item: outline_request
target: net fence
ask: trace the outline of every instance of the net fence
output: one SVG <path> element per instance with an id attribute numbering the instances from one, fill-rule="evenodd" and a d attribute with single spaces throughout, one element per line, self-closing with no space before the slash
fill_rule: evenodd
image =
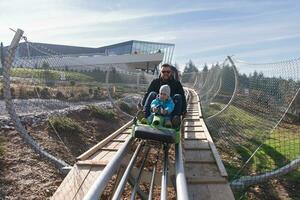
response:
<path id="1" fill-rule="evenodd" d="M 103 119 L 119 118 L 128 121 L 136 114 L 136 105 L 140 101 L 148 86 L 155 76 L 144 71 L 131 70 L 126 64 L 99 64 L 99 57 L 93 56 L 65 55 L 39 43 L 30 42 L 26 37 L 20 36 L 21 41 L 5 52 L 5 56 L 2 87 L 0 94 L 0 116 L 2 130 L 12 130 L 11 120 L 15 123 L 16 129 L 25 140 L 41 155 L 46 157 L 61 169 L 70 165 L 74 164 L 76 157 L 105 137 L 102 132 L 112 133 L 110 128 L 106 130 L 106 126 L 121 127 L 119 123 L 104 124 Z M 206 70 L 182 74 L 182 82 L 187 86 L 195 89 L 200 97 L 203 116 L 215 143 L 218 148 L 228 173 L 233 188 L 241 188 L 269 180 L 267 186 L 258 186 L 269 191 L 265 187 L 277 188 L 279 184 L 291 198 L 300 198 L 296 191 L 299 187 L 300 131 L 300 91 L 300 59 L 271 63 L 257 64 L 249 63 L 228 57 L 221 65 L 217 64 Z M 253 194 L 257 188 L 253 186 L 246 192 Z M 48 192 L 48 196 L 52 195 L 57 187 L 53 187 L 52 191 Z M 239 193 L 236 195 L 242 198 L 247 193 Z M 84 179 L 85 174 L 80 174 L 76 177 Z M 26 194 L 30 195 L 30 191 L 22 190 Z M 70 192 L 74 185 L 70 184 L 69 188 Z M 40 189 L 45 190 L 50 187 Z"/>
<path id="2" fill-rule="evenodd" d="M 220 65 L 213 65 L 209 70 L 191 73 L 186 73 L 181 76 L 186 85 L 191 86 L 199 93 L 203 116 L 216 145 L 218 148 L 227 171 L 233 188 L 244 187 L 268 180 L 280 177 L 284 174 L 291 172 L 288 177 L 289 183 L 287 190 L 293 190 L 299 186 L 299 170 L 300 148 L 300 125 L 299 121 L 300 117 L 300 96 L 299 92 L 300 84 L 300 59 L 286 61 L 274 63 L 253 64 L 229 57 Z"/>
<path id="3" fill-rule="evenodd" d="M 30 39 L 17 32 L 14 44 L 4 50 L 3 80 L 1 84 L 0 103 L 0 121 L 1 129 L 7 131 L 7 136 L 12 142 L 11 133 L 16 129 L 24 140 L 35 152 L 51 161 L 63 173 L 68 172 L 68 168 L 75 163 L 77 157 L 119 128 L 135 116 L 138 102 L 140 102 L 150 82 L 156 75 L 144 71 L 130 68 L 124 63 L 115 63 L 101 64 L 101 56 L 97 55 L 82 56 L 78 55 L 66 55 L 40 43 L 31 42 Z M 57 188 L 54 184 L 62 177 L 52 180 L 54 175 L 47 172 L 49 165 L 42 173 L 53 182 L 47 186 L 40 187 L 43 198 L 52 196 Z M 16 184 L 6 184 L 5 187 L 22 187 L 22 198 L 29 197 L 35 192 L 26 190 L 24 186 Z M 24 161 L 25 168 L 35 169 L 37 174 L 41 169 L 38 164 L 34 165 L 30 164 L 31 160 L 37 158 L 31 158 Z M 18 198 L 19 193 L 9 194 L 8 190 L 0 194 L 5 197 Z M 34 188 L 42 184 L 44 180 L 35 180 Z M 70 182 L 69 189 L 74 188 L 74 182 Z M 8 159 L 18 160 L 20 155 Z M 21 174 L 15 173 L 17 178 Z M 8 177 L 3 176 L 3 181 Z M 7 175 L 12 171 L 8 170 Z M 57 171 L 52 173 L 57 174 Z"/>

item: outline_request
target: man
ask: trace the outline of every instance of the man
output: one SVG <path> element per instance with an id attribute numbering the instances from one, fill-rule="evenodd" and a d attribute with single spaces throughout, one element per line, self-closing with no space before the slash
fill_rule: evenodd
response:
<path id="1" fill-rule="evenodd" d="M 172 98 L 175 104 L 175 106 L 174 110 L 171 115 L 173 127 L 174 125 L 175 127 L 180 125 L 180 115 L 184 115 L 186 113 L 186 109 L 187 105 L 185 96 L 183 88 L 181 84 L 178 80 L 175 80 L 173 75 L 172 66 L 168 64 L 163 64 L 161 67 L 159 78 L 153 80 L 148 88 L 148 89 L 142 101 L 143 109 L 144 114 L 146 118 L 150 115 L 150 106 L 151 102 L 155 99 L 158 93 L 161 86 L 166 84 L 170 86 L 171 91 L 170 95 Z"/>

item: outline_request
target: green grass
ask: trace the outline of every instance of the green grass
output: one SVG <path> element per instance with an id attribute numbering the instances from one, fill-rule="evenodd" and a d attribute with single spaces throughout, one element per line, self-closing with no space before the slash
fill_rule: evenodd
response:
<path id="1" fill-rule="evenodd" d="M 126 102 L 120 101 L 118 104 L 120 109 L 125 112 L 131 114 L 133 113 L 131 112 L 132 110 L 128 104 Z"/>
<path id="2" fill-rule="evenodd" d="M 60 80 L 62 71 L 56 70 L 33 69 L 24 68 L 13 68 L 11 72 L 11 76 L 25 78 L 29 78 L 46 79 L 44 78 L 51 80 Z M 93 81 L 96 80 L 92 77 L 83 73 L 67 71 L 64 71 L 66 80 L 69 81 Z"/>
<path id="3" fill-rule="evenodd" d="M 93 105 L 88 105 L 87 107 L 90 112 L 90 116 L 101 119 L 106 120 L 114 120 L 115 118 L 115 113 L 111 110 L 106 110 L 97 106 Z"/>
<path id="4" fill-rule="evenodd" d="M 77 122 L 70 118 L 63 116 L 54 116 L 49 118 L 48 123 L 49 128 L 52 129 L 54 128 L 59 134 L 72 136 L 73 134 L 78 135 L 78 134 L 83 132 L 83 127 Z"/>
<path id="5" fill-rule="evenodd" d="M 296 158 L 300 156 L 300 137 L 299 130 L 297 133 L 297 125 L 291 130 L 284 128 L 280 128 L 270 134 L 270 127 L 267 126 L 270 122 L 263 118 L 255 115 L 231 105 L 226 111 L 217 117 L 217 118 L 225 124 L 228 131 L 228 138 L 234 140 L 236 135 L 240 135 L 241 139 L 236 145 L 230 145 L 231 149 L 222 147 L 222 145 L 219 146 L 220 152 L 221 154 L 225 154 L 226 160 L 224 164 L 231 180 L 241 167 L 248 159 L 259 145 L 263 143 L 260 149 L 256 153 L 247 165 L 245 169 L 239 176 L 261 173 L 274 170 L 287 164 Z M 300 169 L 286 176 L 290 180 L 296 181 L 300 182 Z M 223 105 L 212 105 L 210 112 L 215 112 Z M 217 127 L 213 126 L 210 126 L 210 130 L 213 135 L 218 135 L 213 133 L 214 131 L 218 131 Z M 216 138 L 216 141 L 223 140 L 220 138 Z M 218 146 L 218 142 L 215 144 Z"/>

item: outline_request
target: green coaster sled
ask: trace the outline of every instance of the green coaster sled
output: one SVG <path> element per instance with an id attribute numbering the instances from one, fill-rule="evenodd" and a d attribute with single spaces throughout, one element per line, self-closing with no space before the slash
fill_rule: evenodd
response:
<path id="1" fill-rule="evenodd" d="M 136 121 L 135 125 L 133 126 L 132 135 L 135 138 L 142 138 L 140 139 L 159 141 L 163 143 L 176 143 L 176 144 L 180 142 L 180 130 L 178 127 L 177 129 L 164 127 L 164 117 L 157 115 L 155 115 L 151 124 L 143 124 L 139 121 Z"/>

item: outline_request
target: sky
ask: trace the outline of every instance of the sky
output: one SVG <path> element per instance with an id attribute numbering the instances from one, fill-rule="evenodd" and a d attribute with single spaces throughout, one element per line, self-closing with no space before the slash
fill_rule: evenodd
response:
<path id="1" fill-rule="evenodd" d="M 0 0 L 0 40 L 6 46 L 10 44 L 14 34 L 9 28 L 24 30 L 24 35 L 32 42 L 36 42 L 91 47 L 98 47 L 131 40 L 139 40 L 157 42 L 175 43 L 175 50 L 173 60 L 182 68 L 190 59 L 201 69 L 204 64 L 222 63 L 227 56 L 234 56 L 234 58 L 254 63 L 274 62 L 298 58 L 300 57 L 300 1 L 296 0 L 191 0 L 162 0 L 158 1 L 130 0 L 30 0 L 23 1 L 14 0 Z"/>

